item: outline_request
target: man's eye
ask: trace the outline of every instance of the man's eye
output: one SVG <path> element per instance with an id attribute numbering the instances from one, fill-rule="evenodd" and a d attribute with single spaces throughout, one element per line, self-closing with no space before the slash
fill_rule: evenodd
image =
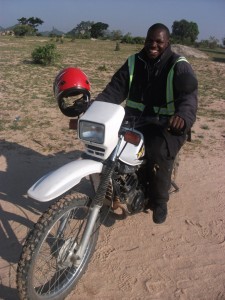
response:
<path id="1" fill-rule="evenodd" d="M 150 40 L 152 41 L 148 41 L 147 40 L 146 45 L 149 45 L 155 43 L 159 44 L 163 44 L 164 42 L 160 40 L 155 40 L 157 41 Z"/>
<path id="2" fill-rule="evenodd" d="M 157 40 L 156 43 L 159 44 L 163 44 L 163 41 L 159 40 Z"/>

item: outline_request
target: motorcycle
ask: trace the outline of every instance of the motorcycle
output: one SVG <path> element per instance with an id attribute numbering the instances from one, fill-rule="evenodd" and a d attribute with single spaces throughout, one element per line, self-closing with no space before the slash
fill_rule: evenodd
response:
<path id="1" fill-rule="evenodd" d="M 28 196 L 41 202 L 46 202 L 56 199 L 54 203 L 43 213 L 26 239 L 18 265 L 17 274 L 17 285 L 20 299 L 64 299 L 72 290 L 85 271 L 95 249 L 101 224 L 105 222 L 110 215 L 120 218 L 124 218 L 133 214 L 145 211 L 148 207 L 146 173 L 146 165 L 144 143 L 144 138 L 134 120 L 126 120 L 125 115 L 125 109 L 120 105 L 105 102 L 93 101 L 86 111 L 78 120 L 77 130 L 79 139 L 84 145 L 84 151 L 80 159 L 70 162 L 56 170 L 43 176 L 28 191 Z M 78 193 L 75 189 L 82 179 L 88 177 L 95 193 L 93 197 Z M 157 126 L 165 126 L 165 120 L 156 117 L 143 122 Z M 172 181 L 174 191 L 178 191 L 177 185 Z"/>

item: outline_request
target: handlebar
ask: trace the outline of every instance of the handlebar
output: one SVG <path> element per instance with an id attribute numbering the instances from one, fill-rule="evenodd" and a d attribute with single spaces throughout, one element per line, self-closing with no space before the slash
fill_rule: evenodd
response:
<path id="1" fill-rule="evenodd" d="M 168 131 L 173 135 L 183 135 L 184 133 L 184 131 L 179 129 L 171 128 L 169 122 L 169 117 L 163 116 L 159 116 L 155 115 L 157 116 L 147 116 L 139 118 L 135 117 L 126 117 L 123 123 L 122 127 L 126 127 L 136 129 L 149 125 L 155 126 L 159 128 L 164 129 Z"/>
<path id="2" fill-rule="evenodd" d="M 169 125 L 169 119 L 168 117 L 156 116 L 144 116 L 146 117 L 139 118 L 133 117 L 129 117 L 125 118 L 123 125 L 123 126 L 127 127 L 138 128 L 148 125 L 152 125 L 157 126 L 161 128 L 167 128 Z"/>
<path id="3" fill-rule="evenodd" d="M 148 125 L 152 125 L 157 126 L 163 128 L 167 128 L 169 125 L 169 118 L 167 117 L 151 116 L 146 116 L 135 123 L 135 128 L 137 128 Z"/>

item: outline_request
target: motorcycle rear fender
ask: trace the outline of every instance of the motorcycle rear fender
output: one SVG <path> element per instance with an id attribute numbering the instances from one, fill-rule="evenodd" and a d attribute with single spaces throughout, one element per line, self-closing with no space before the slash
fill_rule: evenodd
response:
<path id="1" fill-rule="evenodd" d="M 54 199 L 60 196 L 78 184 L 81 180 L 83 178 L 89 175 L 97 173 L 101 173 L 103 165 L 101 162 L 94 161 L 89 159 L 85 159 L 83 160 L 78 160 L 68 163 L 60 168 L 45 175 L 41 178 L 32 186 L 30 188 L 27 193 L 29 197 L 30 197 L 41 202 L 46 202 Z"/>

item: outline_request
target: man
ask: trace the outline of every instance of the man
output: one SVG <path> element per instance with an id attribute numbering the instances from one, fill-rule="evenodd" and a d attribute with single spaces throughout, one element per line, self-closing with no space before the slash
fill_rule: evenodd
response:
<path id="1" fill-rule="evenodd" d="M 167 203 L 169 199 L 169 191 L 171 184 L 171 176 L 174 160 L 178 152 L 186 139 L 187 133 L 190 129 L 195 121 L 197 108 L 197 88 L 198 84 L 192 68 L 187 60 L 171 51 L 169 30 L 165 25 L 158 23 L 151 26 L 148 31 L 145 41 L 144 48 L 138 53 L 130 57 L 113 76 L 110 83 L 106 87 L 96 98 L 95 100 L 115 103 L 120 105 L 126 98 L 126 114 L 135 116 L 140 118 L 146 116 L 155 116 L 168 118 L 168 127 L 165 129 L 148 125 L 141 129 L 145 138 L 146 155 L 148 166 L 149 193 L 148 197 L 153 211 L 153 221 L 158 224 L 162 223 L 166 220 L 167 214 Z"/>

